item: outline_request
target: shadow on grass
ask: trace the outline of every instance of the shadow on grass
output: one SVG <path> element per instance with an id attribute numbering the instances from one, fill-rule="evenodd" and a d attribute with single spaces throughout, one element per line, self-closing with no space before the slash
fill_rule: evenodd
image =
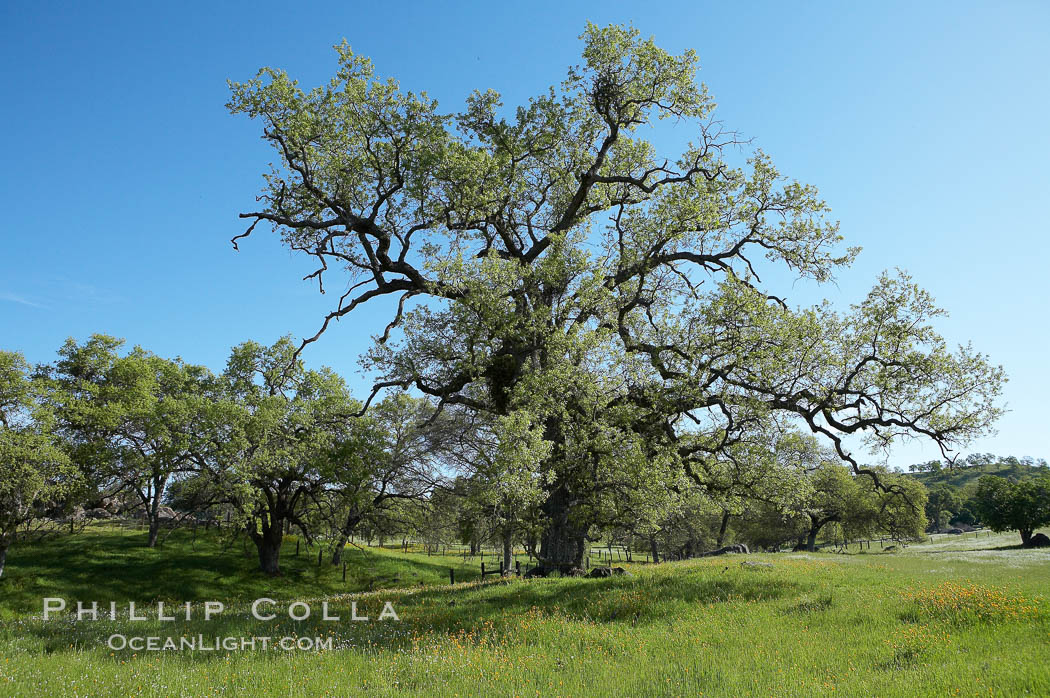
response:
<path id="1" fill-rule="evenodd" d="M 321 565 L 317 565 L 317 547 L 305 549 L 297 557 L 294 539 L 285 542 L 281 558 L 282 576 L 272 578 L 258 571 L 255 547 L 238 542 L 225 547 L 216 532 L 173 531 L 160 548 L 148 549 L 144 532 L 121 532 L 115 529 L 91 529 L 79 534 L 61 536 L 32 544 L 13 547 L 0 586 L 0 619 L 41 611 L 43 597 L 60 597 L 69 600 L 135 602 L 221 600 L 225 602 L 268 597 L 279 599 L 308 598 L 388 587 L 414 587 L 448 583 L 449 568 L 454 567 L 457 581 L 470 581 L 480 576 L 480 564 L 444 559 L 432 559 L 412 554 L 402 555 L 351 548 L 346 550 L 347 573 L 344 581 L 341 567 L 330 566 L 326 549 Z"/>
<path id="2" fill-rule="evenodd" d="M 1038 548 L 1026 548 L 1020 544 L 1012 545 L 992 547 L 968 548 L 952 548 L 940 550 L 926 550 L 912 551 L 912 554 L 932 555 L 949 553 L 972 552 L 999 551 L 1026 550 L 1038 550 Z"/>
<path id="3" fill-rule="evenodd" d="M 265 622 L 253 618 L 244 603 L 205 623 L 202 617 L 171 622 L 149 621 L 132 622 L 125 619 L 76 622 L 68 617 L 45 622 L 38 619 L 20 624 L 17 635 L 33 637 L 31 651 L 47 654 L 75 647 L 95 648 L 108 654 L 107 640 L 114 634 L 179 638 L 203 636 L 207 644 L 217 637 L 280 637 L 332 638 L 331 649 L 367 653 L 382 649 L 405 649 L 439 643 L 453 636 L 466 643 L 517 644 L 536 642 L 536 625 L 554 621 L 553 632 L 560 632 L 559 621 L 633 627 L 679 619 L 686 607 L 739 602 L 773 600 L 798 594 L 801 586 L 774 576 L 699 570 L 679 570 L 674 574 L 598 580 L 574 579 L 501 580 L 490 582 L 329 598 L 329 614 L 341 616 L 339 621 L 323 621 L 321 601 L 311 601 L 311 617 L 301 621 L 290 620 L 284 604 L 273 607 L 278 617 Z M 179 656 L 187 662 L 205 662 L 226 656 L 223 651 L 180 651 Z M 395 609 L 401 620 L 377 620 L 387 600 Z M 357 601 L 357 615 L 370 617 L 368 622 L 350 621 L 352 601 Z M 116 651 L 114 657 L 126 659 L 132 650 Z"/>

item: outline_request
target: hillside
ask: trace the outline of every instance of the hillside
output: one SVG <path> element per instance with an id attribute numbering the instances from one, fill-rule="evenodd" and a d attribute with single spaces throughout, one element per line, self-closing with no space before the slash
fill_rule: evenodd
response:
<path id="1" fill-rule="evenodd" d="M 994 475 L 1016 481 L 1047 472 L 1045 468 L 1021 464 L 996 463 L 970 466 L 957 466 L 953 468 L 934 472 L 906 473 L 924 484 L 929 490 L 942 484 L 961 491 L 984 475 Z"/>

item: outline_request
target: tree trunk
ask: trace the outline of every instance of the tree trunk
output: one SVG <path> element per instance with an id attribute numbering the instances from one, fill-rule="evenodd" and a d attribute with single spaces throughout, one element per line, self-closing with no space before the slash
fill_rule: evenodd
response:
<path id="1" fill-rule="evenodd" d="M 145 509 L 148 521 L 148 540 L 147 547 L 152 548 L 156 548 L 159 536 L 159 509 L 166 484 L 167 478 L 160 476 L 154 476 L 152 479 L 152 491 L 144 504 Z"/>
<path id="2" fill-rule="evenodd" d="M 724 544 L 724 540 L 731 514 L 727 511 L 723 515 L 716 545 L 716 548 L 721 548 Z"/>
<path id="3" fill-rule="evenodd" d="M 0 577 L 2 577 L 6 561 L 7 552 L 9 547 L 7 544 L 3 544 L 0 548 Z"/>
<path id="4" fill-rule="evenodd" d="M 471 536 L 470 543 L 470 556 L 472 557 L 477 556 L 480 548 L 480 544 L 476 536 Z"/>
<path id="5" fill-rule="evenodd" d="M 263 540 L 257 543 L 261 571 L 272 576 L 280 575 L 279 564 L 280 544 L 274 544 L 268 541 Z"/>
<path id="6" fill-rule="evenodd" d="M 696 542 L 691 536 L 682 547 L 682 555 L 684 559 L 691 559 L 696 553 Z M 721 543 L 719 543 L 719 547 L 721 547 Z"/>
<path id="7" fill-rule="evenodd" d="M 817 524 L 813 524 L 810 530 L 807 538 L 807 542 L 806 549 L 811 552 L 815 552 L 815 547 L 816 539 L 820 529 L 820 526 Z"/>
<path id="8" fill-rule="evenodd" d="M 261 571 L 272 576 L 280 575 L 279 562 L 281 544 L 283 540 L 283 526 L 279 523 L 275 525 L 268 525 L 264 522 L 262 533 L 254 530 L 254 523 L 250 524 L 252 528 L 248 533 L 257 547 Z"/>
<path id="9" fill-rule="evenodd" d="M 510 576 L 513 565 L 513 558 L 512 541 L 513 539 L 512 532 L 509 528 L 503 532 L 502 542 L 503 546 L 502 576 Z"/>
<path id="10" fill-rule="evenodd" d="M 159 520 L 155 514 L 149 518 L 149 534 L 147 547 L 152 548 L 156 548 L 159 535 Z"/>
<path id="11" fill-rule="evenodd" d="M 344 550 L 347 543 L 345 538 L 340 542 L 337 537 L 337 542 L 333 548 L 331 558 L 331 565 L 336 566 L 341 565 Z"/>
<path id="12" fill-rule="evenodd" d="M 1029 547 L 1032 536 L 1033 538 L 1034 531 L 1031 529 L 1020 529 L 1020 534 L 1022 542 L 1023 547 Z"/>
<path id="13" fill-rule="evenodd" d="M 649 541 L 652 558 L 653 563 L 659 563 L 660 561 L 658 544 L 655 537 L 649 537 Z"/>
<path id="14" fill-rule="evenodd" d="M 351 511 L 339 532 L 336 538 L 335 544 L 332 552 L 331 565 L 341 565 L 344 548 L 352 538 L 357 525 L 359 524 L 363 517 L 357 511 Z"/>
<path id="15" fill-rule="evenodd" d="M 569 493 L 562 487 L 558 487 L 549 496 L 541 508 L 548 519 L 541 540 L 540 565 L 546 573 L 556 570 L 563 574 L 575 569 L 582 569 L 585 548 L 587 527 L 573 520 L 573 508 Z"/>

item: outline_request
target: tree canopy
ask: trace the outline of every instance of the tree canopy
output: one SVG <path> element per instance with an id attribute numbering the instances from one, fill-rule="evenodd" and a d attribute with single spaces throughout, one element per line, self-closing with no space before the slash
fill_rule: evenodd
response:
<path id="1" fill-rule="evenodd" d="M 111 496 L 125 492 L 137 499 L 149 524 L 148 545 L 153 548 L 158 542 L 161 506 L 171 478 L 194 468 L 195 457 L 204 450 L 203 435 L 209 431 L 206 422 L 209 400 L 214 397 L 217 386 L 211 372 L 204 367 L 188 364 L 179 359 L 169 360 L 137 347 L 122 355 L 123 340 L 98 333 L 80 345 L 71 339 L 59 350 L 60 358 L 52 372 L 54 390 L 50 397 L 72 442 L 77 445 L 77 460 L 92 474 L 104 494 Z"/>
<path id="2" fill-rule="evenodd" d="M 339 45 L 337 73 L 329 84 L 306 91 L 283 71 L 265 68 L 252 80 L 231 84 L 230 110 L 260 120 L 263 137 L 279 154 L 240 240 L 262 223 L 271 225 L 287 247 L 317 260 L 313 279 L 322 292 L 333 273 L 345 289 L 309 344 L 333 322 L 385 296 L 397 302 L 362 364 L 377 376 L 374 391 L 411 388 L 449 407 L 524 423 L 535 438 L 519 430 L 519 443 L 532 444 L 536 457 L 526 458 L 543 481 L 541 560 L 549 568 L 579 567 L 590 526 L 611 511 L 692 487 L 716 497 L 731 473 L 742 475 L 736 486 L 777 477 L 776 443 L 801 431 L 821 436 L 842 461 L 881 484 L 880 472 L 862 467 L 849 447 L 851 436 L 877 448 L 903 438 L 928 437 L 947 455 L 995 422 L 1003 373 L 970 347 L 950 348 L 932 326 L 943 311 L 904 273 L 882 275 L 864 300 L 843 313 L 826 304 L 794 309 L 761 277 L 830 281 L 853 260 L 815 187 L 784 179 L 767 155 L 755 151 L 742 168 L 730 160 L 742 141 L 713 118 L 714 101 L 696 78 L 696 53 L 669 54 L 631 28 L 586 26 L 582 59 L 558 86 L 510 110 L 495 91 L 475 91 L 459 113 L 441 112 L 435 100 L 377 76 L 370 61 Z M 692 139 L 680 153 L 663 154 L 645 137 L 655 123 L 669 119 Z"/>
<path id="3" fill-rule="evenodd" d="M 992 475 L 984 475 L 979 480 L 974 498 L 978 513 L 982 521 L 995 531 L 1018 530 L 1024 546 L 1029 546 L 1036 529 L 1050 524 L 1050 475 L 1043 475 L 1015 482 Z"/>
<path id="4" fill-rule="evenodd" d="M 70 461 L 68 454 L 54 434 L 54 415 L 42 399 L 43 386 L 21 354 L 0 350 L 0 575 L 2 575 L 8 550 L 16 541 L 33 532 L 35 524 L 47 524 L 47 519 L 57 513 L 65 498 L 80 485 L 80 474 Z"/>

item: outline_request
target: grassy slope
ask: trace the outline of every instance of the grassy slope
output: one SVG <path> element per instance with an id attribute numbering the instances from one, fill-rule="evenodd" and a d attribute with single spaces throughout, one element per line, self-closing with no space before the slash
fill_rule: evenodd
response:
<path id="1" fill-rule="evenodd" d="M 55 541 L 31 551 L 14 552 L 0 589 L 0 694 L 7 695 L 450 695 L 858 695 L 1049 695 L 1050 683 L 1050 551 L 1023 551 L 1015 548 L 1015 535 L 944 539 L 894 554 L 788 554 L 747 556 L 772 567 L 744 567 L 739 556 L 631 568 L 635 577 L 604 580 L 561 579 L 441 585 L 451 560 L 386 552 L 354 552 L 365 571 L 352 583 L 361 586 L 398 571 L 417 588 L 334 597 L 345 588 L 338 574 L 324 571 L 316 582 L 316 561 L 286 559 L 287 576 L 276 581 L 257 578 L 244 554 L 220 556 L 206 540 L 193 552 L 186 541 L 173 541 L 168 551 L 147 551 L 111 533 Z M 338 623 L 250 620 L 242 603 L 211 623 L 43 622 L 37 609 L 44 593 L 90 599 L 252 599 L 265 593 L 287 599 L 328 598 L 345 619 Z M 292 652 L 110 653 L 103 644 L 110 633 L 334 636 L 337 652 Z M 384 600 L 392 601 L 403 622 L 352 623 L 345 620 L 351 597 L 373 617 Z M 920 607 L 907 593 L 935 589 L 930 605 Z M 970 604 L 976 613 L 951 614 L 952 604 Z M 120 566 L 103 567 L 106 556 Z"/>
<path id="2" fill-rule="evenodd" d="M 977 481 L 982 475 L 994 475 L 1016 481 L 1043 473 L 1045 470 L 1037 467 L 1020 464 L 1013 465 L 1000 463 L 947 469 L 935 472 L 908 473 L 913 477 L 920 481 L 928 488 L 944 485 L 960 490 Z"/>
<path id="3" fill-rule="evenodd" d="M 249 544 L 226 545 L 214 534 L 193 536 L 187 531 L 175 531 L 156 551 L 143 548 L 144 532 L 94 526 L 77 535 L 60 537 L 35 546 L 12 547 L 8 560 L 8 569 L 0 580 L 0 619 L 40 609 L 43 596 L 60 596 L 71 599 L 137 601 L 174 600 L 230 600 L 268 597 L 280 600 L 308 599 L 328 595 L 395 587 L 406 588 L 449 583 L 449 567 L 454 568 L 457 582 L 480 579 L 480 557 L 466 560 L 461 556 L 429 556 L 420 552 L 403 553 L 388 549 L 347 547 L 344 556 L 347 562 L 347 580 L 342 581 L 342 570 L 326 564 L 318 565 L 318 549 L 302 546 L 297 557 L 295 537 L 286 537 L 281 558 L 282 577 L 274 579 L 256 573 L 255 548 Z M 498 568 L 498 560 L 490 555 L 485 558 L 487 567 Z M 524 566 L 528 557 L 518 555 Z"/>

